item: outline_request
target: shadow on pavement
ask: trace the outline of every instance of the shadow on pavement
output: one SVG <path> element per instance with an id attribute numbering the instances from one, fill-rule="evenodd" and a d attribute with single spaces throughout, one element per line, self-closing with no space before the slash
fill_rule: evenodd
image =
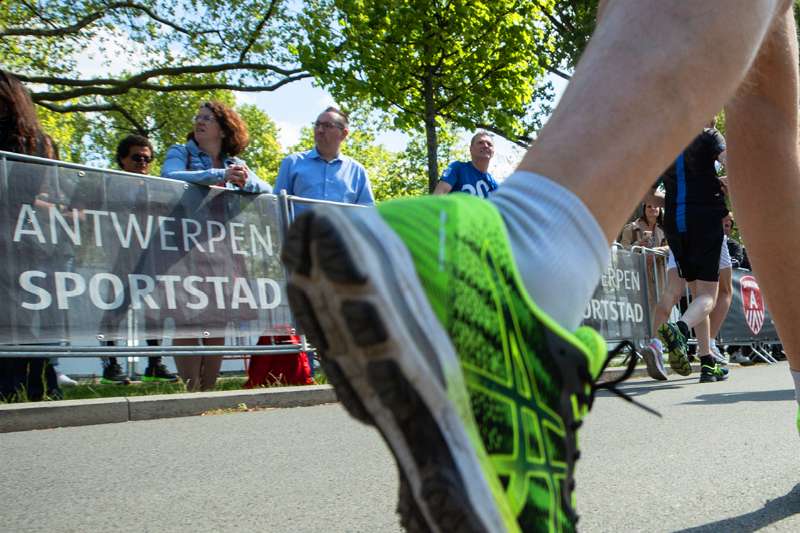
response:
<path id="1" fill-rule="evenodd" d="M 676 533 L 699 533 L 722 532 L 754 532 L 800 512 L 800 484 L 797 484 L 788 494 L 769 501 L 762 508 L 740 516 L 729 518 L 700 526 L 681 530 Z"/>
<path id="2" fill-rule="evenodd" d="M 791 389 L 786 389 L 782 390 L 772 390 L 748 392 L 736 392 L 713 394 L 707 394 L 699 395 L 692 400 L 682 403 L 686 405 L 711 404 L 730 404 L 742 402 L 784 401 L 789 401 L 795 399 L 795 391 Z"/>
<path id="3" fill-rule="evenodd" d="M 678 389 L 685 385 L 687 381 L 692 381 L 691 377 L 686 378 L 674 378 L 667 381 L 653 381 L 638 383 L 624 383 L 617 388 L 627 395 L 632 397 L 641 396 L 652 392 L 656 392 L 664 390 Z M 604 397 L 608 397 L 613 396 L 613 393 L 602 389 L 597 392 L 597 396 Z"/>

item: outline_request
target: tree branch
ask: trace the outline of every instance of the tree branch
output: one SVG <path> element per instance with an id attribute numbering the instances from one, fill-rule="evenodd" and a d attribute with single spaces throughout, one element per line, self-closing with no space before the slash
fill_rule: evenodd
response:
<path id="1" fill-rule="evenodd" d="M 132 89 L 167 90 L 165 86 L 145 83 L 148 79 L 164 76 L 177 76 L 183 74 L 204 74 L 235 70 L 243 70 L 270 71 L 287 77 L 292 81 L 311 76 L 300 69 L 288 69 L 269 64 L 237 62 L 207 65 L 192 65 L 180 67 L 166 67 L 153 69 L 139 73 L 124 80 L 108 79 L 77 80 L 59 77 L 47 76 L 29 76 L 14 73 L 22 82 L 79 87 L 73 90 L 58 92 L 41 92 L 32 94 L 35 101 L 62 101 L 89 95 L 111 96 L 125 93 Z M 279 87 L 288 81 L 283 81 L 267 87 Z M 247 88 L 236 86 L 238 90 L 248 90 Z M 253 90 L 273 90 L 267 88 Z"/>
<path id="2" fill-rule="evenodd" d="M 546 9 L 542 6 L 541 2 L 537 1 L 537 3 L 541 11 L 545 16 L 560 32 L 565 33 L 571 33 L 576 31 L 573 25 L 568 22 L 564 22 L 555 17 L 550 11 Z"/>
<path id="3" fill-rule="evenodd" d="M 239 62 L 243 62 L 246 56 L 249 52 L 256 41 L 258 36 L 268 21 L 274 14 L 274 10 L 280 0 L 272 0 L 266 14 L 264 16 L 259 22 L 259 23 L 251 35 L 246 45 L 239 55 Z"/>
<path id="4" fill-rule="evenodd" d="M 22 0 L 21 3 L 31 11 L 45 24 L 51 27 L 55 28 L 56 24 L 51 19 L 47 17 L 40 11 L 36 5 L 26 0 Z"/>
<path id="5" fill-rule="evenodd" d="M 273 91 L 289 83 L 311 77 L 311 74 L 303 73 L 295 76 L 291 76 L 283 79 L 270 85 L 261 85 L 255 86 L 231 84 L 227 83 L 207 83 L 185 84 L 171 85 L 167 86 L 147 83 L 134 87 L 139 90 L 146 90 L 162 92 L 196 91 L 203 90 L 230 90 L 240 92 L 252 92 Z"/>
<path id="6" fill-rule="evenodd" d="M 545 63 L 541 65 L 546 70 L 551 73 L 562 78 L 563 79 L 568 81 L 571 80 L 571 76 L 564 72 L 560 70 Z"/>
<path id="7" fill-rule="evenodd" d="M 124 116 L 136 129 L 138 133 L 145 135 L 149 133 L 146 127 L 138 121 L 127 110 L 115 103 L 95 104 L 85 104 L 59 105 L 46 102 L 37 102 L 37 104 L 51 111 L 61 113 L 84 112 L 105 112 L 112 111 L 117 112 Z"/>
<path id="8" fill-rule="evenodd" d="M 130 9 L 144 12 L 148 17 L 177 31 L 189 35 L 197 35 L 219 31 L 211 29 L 192 31 L 155 14 L 149 7 L 131 2 L 118 2 L 107 5 L 102 11 L 91 13 L 69 26 L 55 27 L 51 29 L 35 28 L 7 28 L 0 31 L 0 37 L 13 36 L 50 37 L 74 34 L 105 16 L 108 12 L 121 9 Z M 43 18 L 41 14 L 32 9 L 36 14 L 46 22 L 50 22 Z"/>

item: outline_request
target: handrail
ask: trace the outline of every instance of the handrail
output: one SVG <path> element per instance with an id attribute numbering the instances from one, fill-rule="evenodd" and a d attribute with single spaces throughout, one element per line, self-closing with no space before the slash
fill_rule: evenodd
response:
<path id="1" fill-rule="evenodd" d="M 0 158 L 5 158 L 11 160 L 17 160 L 22 162 L 26 162 L 42 164 L 49 166 L 54 166 L 92 172 L 99 172 L 141 179 L 143 175 L 120 170 L 98 167 L 50 159 L 4 151 L 0 150 Z M 154 175 L 146 175 L 147 179 L 166 180 L 173 182 L 179 182 L 181 181 Z"/>
<path id="2" fill-rule="evenodd" d="M 196 355 L 251 355 L 255 356 L 293 354 L 303 351 L 314 352 L 315 350 L 307 345 L 297 344 L 282 344 L 278 345 L 230 346 L 143 346 L 139 347 L 119 346 L 87 347 L 63 346 L 39 346 L 17 345 L 0 346 L 0 358 L 7 357 L 56 357 L 63 358 L 98 357 L 123 357 L 140 356 L 144 357 L 163 356 L 173 356 L 178 357 Z"/>

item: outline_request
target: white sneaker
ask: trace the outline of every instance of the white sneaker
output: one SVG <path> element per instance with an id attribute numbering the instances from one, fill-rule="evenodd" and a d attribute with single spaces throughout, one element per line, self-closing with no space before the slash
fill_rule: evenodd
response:
<path id="1" fill-rule="evenodd" d="M 650 346 L 657 352 L 663 354 L 665 350 L 663 345 L 661 341 L 658 337 L 653 337 L 648 344 Z"/>
<path id="2" fill-rule="evenodd" d="M 57 383 L 59 387 L 69 387 L 78 385 L 78 382 L 74 380 L 68 376 L 62 373 L 58 372 L 56 375 L 57 379 Z"/>
<path id="3" fill-rule="evenodd" d="M 739 364 L 743 366 L 750 366 L 754 364 L 752 360 L 748 357 L 744 355 L 737 351 L 731 356 L 730 360 L 731 362 Z"/>
<path id="4" fill-rule="evenodd" d="M 661 343 L 657 341 L 651 341 L 651 343 L 641 349 L 640 354 L 646 365 L 648 375 L 652 378 L 658 380 L 666 380 L 668 379 L 666 370 L 663 363 L 663 352 Z"/>
<path id="5" fill-rule="evenodd" d="M 715 342 L 712 342 L 710 348 L 711 346 L 711 354 L 715 360 L 717 362 L 724 365 L 728 364 L 730 361 L 730 356 L 726 353 L 722 353 L 719 349 Z"/>

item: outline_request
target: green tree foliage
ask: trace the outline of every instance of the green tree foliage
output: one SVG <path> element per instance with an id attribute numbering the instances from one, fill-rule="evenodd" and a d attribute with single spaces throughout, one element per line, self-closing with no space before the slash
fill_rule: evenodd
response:
<path id="1" fill-rule="evenodd" d="M 66 116 L 40 107 L 37 110 L 40 122 L 44 131 L 49 135 L 57 145 L 60 159 L 64 161 L 83 163 L 87 158 L 87 142 L 86 133 L 91 129 L 91 120 L 85 114 L 71 114 Z"/>
<path id="2" fill-rule="evenodd" d="M 427 170 L 427 152 L 426 139 L 422 134 L 418 133 L 411 136 L 405 150 L 398 154 L 394 175 L 389 177 L 384 183 L 379 184 L 385 192 L 382 193 L 388 198 L 419 195 L 429 193 Z M 443 170 L 450 163 L 457 160 L 465 161 L 470 159 L 467 146 L 459 142 L 458 131 L 449 126 L 445 126 L 439 130 L 437 149 L 437 167 Z"/>
<path id="3" fill-rule="evenodd" d="M 115 97 L 118 105 L 126 111 L 124 115 L 116 111 L 101 113 L 80 113 L 60 114 L 41 107 L 39 113 L 43 127 L 59 145 L 63 160 L 81 163 L 88 162 L 104 166 L 115 167 L 114 157 L 117 144 L 122 137 L 132 133 L 139 134 L 149 138 L 154 147 L 156 160 L 152 168 L 153 173 L 158 173 L 167 149 L 170 145 L 184 143 L 193 126 L 192 118 L 203 101 L 218 100 L 235 107 L 235 98 L 232 92 L 225 90 L 165 93 L 133 90 L 128 93 Z M 272 181 L 277 172 L 282 150 L 277 139 L 278 128 L 268 115 L 253 105 L 243 105 L 235 108 L 247 124 L 251 140 L 247 149 L 240 155 L 257 174 L 268 181 Z"/>
<path id="4" fill-rule="evenodd" d="M 432 190 L 439 176 L 437 152 L 438 132 L 445 122 L 468 129 L 484 126 L 508 138 L 522 142 L 539 124 L 534 102 L 552 96 L 543 81 L 547 60 L 539 59 L 552 54 L 555 42 L 547 15 L 553 11 L 554 0 L 497 0 L 493 1 L 457 0 L 446 2 L 420 1 L 314 0 L 307 2 L 300 22 L 306 37 L 296 48 L 301 64 L 341 102 L 359 101 L 387 112 L 394 117 L 394 126 L 408 132 L 423 127 L 426 133 L 428 186 Z"/>
<path id="5" fill-rule="evenodd" d="M 250 142 L 247 148 L 240 156 L 257 175 L 266 181 L 274 183 L 283 155 L 281 146 L 278 140 L 278 127 L 272 119 L 255 105 L 245 104 L 235 108 L 247 124 L 250 137 Z"/>
<path id="6" fill-rule="evenodd" d="M 396 183 L 396 173 L 398 158 L 398 154 L 387 149 L 381 144 L 376 144 L 376 132 L 368 128 L 362 129 L 358 127 L 365 124 L 353 121 L 350 128 L 350 133 L 341 148 L 342 153 L 354 159 L 364 166 L 371 184 L 376 200 L 380 201 L 402 195 L 398 192 L 403 190 L 402 184 Z M 293 146 L 289 148 L 287 153 L 291 153 L 309 150 L 314 147 L 313 129 L 309 126 L 301 128 L 300 140 Z"/>
<path id="7" fill-rule="evenodd" d="M 538 56 L 544 61 L 544 66 L 548 71 L 565 79 L 569 79 L 570 75 L 587 44 L 596 24 L 598 0 L 560 0 L 555 3 L 552 10 L 545 13 L 548 21 L 546 28 L 549 39 L 553 44 L 551 54 Z"/>
<path id="8" fill-rule="evenodd" d="M 377 137 L 386 125 L 381 121 L 369 121 L 364 117 L 365 110 L 361 109 L 358 115 L 351 115 L 350 133 L 342 147 L 342 153 L 351 157 L 363 165 L 367 171 L 374 195 L 378 202 L 394 198 L 422 195 L 428 193 L 428 182 L 426 170 L 427 152 L 425 137 L 419 134 L 410 138 L 404 151 L 396 152 L 389 150 L 377 142 Z M 469 160 L 468 148 L 460 145 L 458 133 L 450 127 L 445 127 L 441 131 L 438 147 L 438 163 L 441 168 L 455 160 Z M 314 147 L 313 129 L 305 126 L 301 131 L 301 137 L 297 144 L 289 148 L 287 153 L 291 153 L 308 150 Z"/>
<path id="9" fill-rule="evenodd" d="M 5 67 L 25 81 L 43 84 L 33 92 L 34 101 L 53 110 L 109 110 L 114 104 L 107 99 L 136 89 L 160 92 L 182 90 L 230 89 L 256 91 L 273 90 L 289 82 L 309 76 L 295 62 L 287 46 L 289 15 L 282 1 L 239 0 L 233 3 L 208 0 L 4 0 L 0 16 L 0 54 L 4 59 Z M 81 72 L 78 66 L 91 64 L 102 76 Z M 208 86 L 202 75 L 211 73 L 218 74 L 215 84 Z"/>
<path id="10" fill-rule="evenodd" d="M 156 160 L 154 167 L 154 173 L 159 169 L 167 148 L 173 144 L 185 142 L 187 133 L 192 130 L 192 119 L 201 103 L 210 100 L 218 100 L 230 105 L 234 104 L 233 94 L 228 91 L 217 90 L 190 92 L 163 93 L 148 91 L 132 90 L 125 94 L 114 97 L 115 104 L 125 112 L 114 111 L 89 114 L 89 127 L 84 142 L 91 161 L 98 163 L 112 163 L 117 143 L 124 136 L 133 133 L 148 137 L 154 145 Z"/>

